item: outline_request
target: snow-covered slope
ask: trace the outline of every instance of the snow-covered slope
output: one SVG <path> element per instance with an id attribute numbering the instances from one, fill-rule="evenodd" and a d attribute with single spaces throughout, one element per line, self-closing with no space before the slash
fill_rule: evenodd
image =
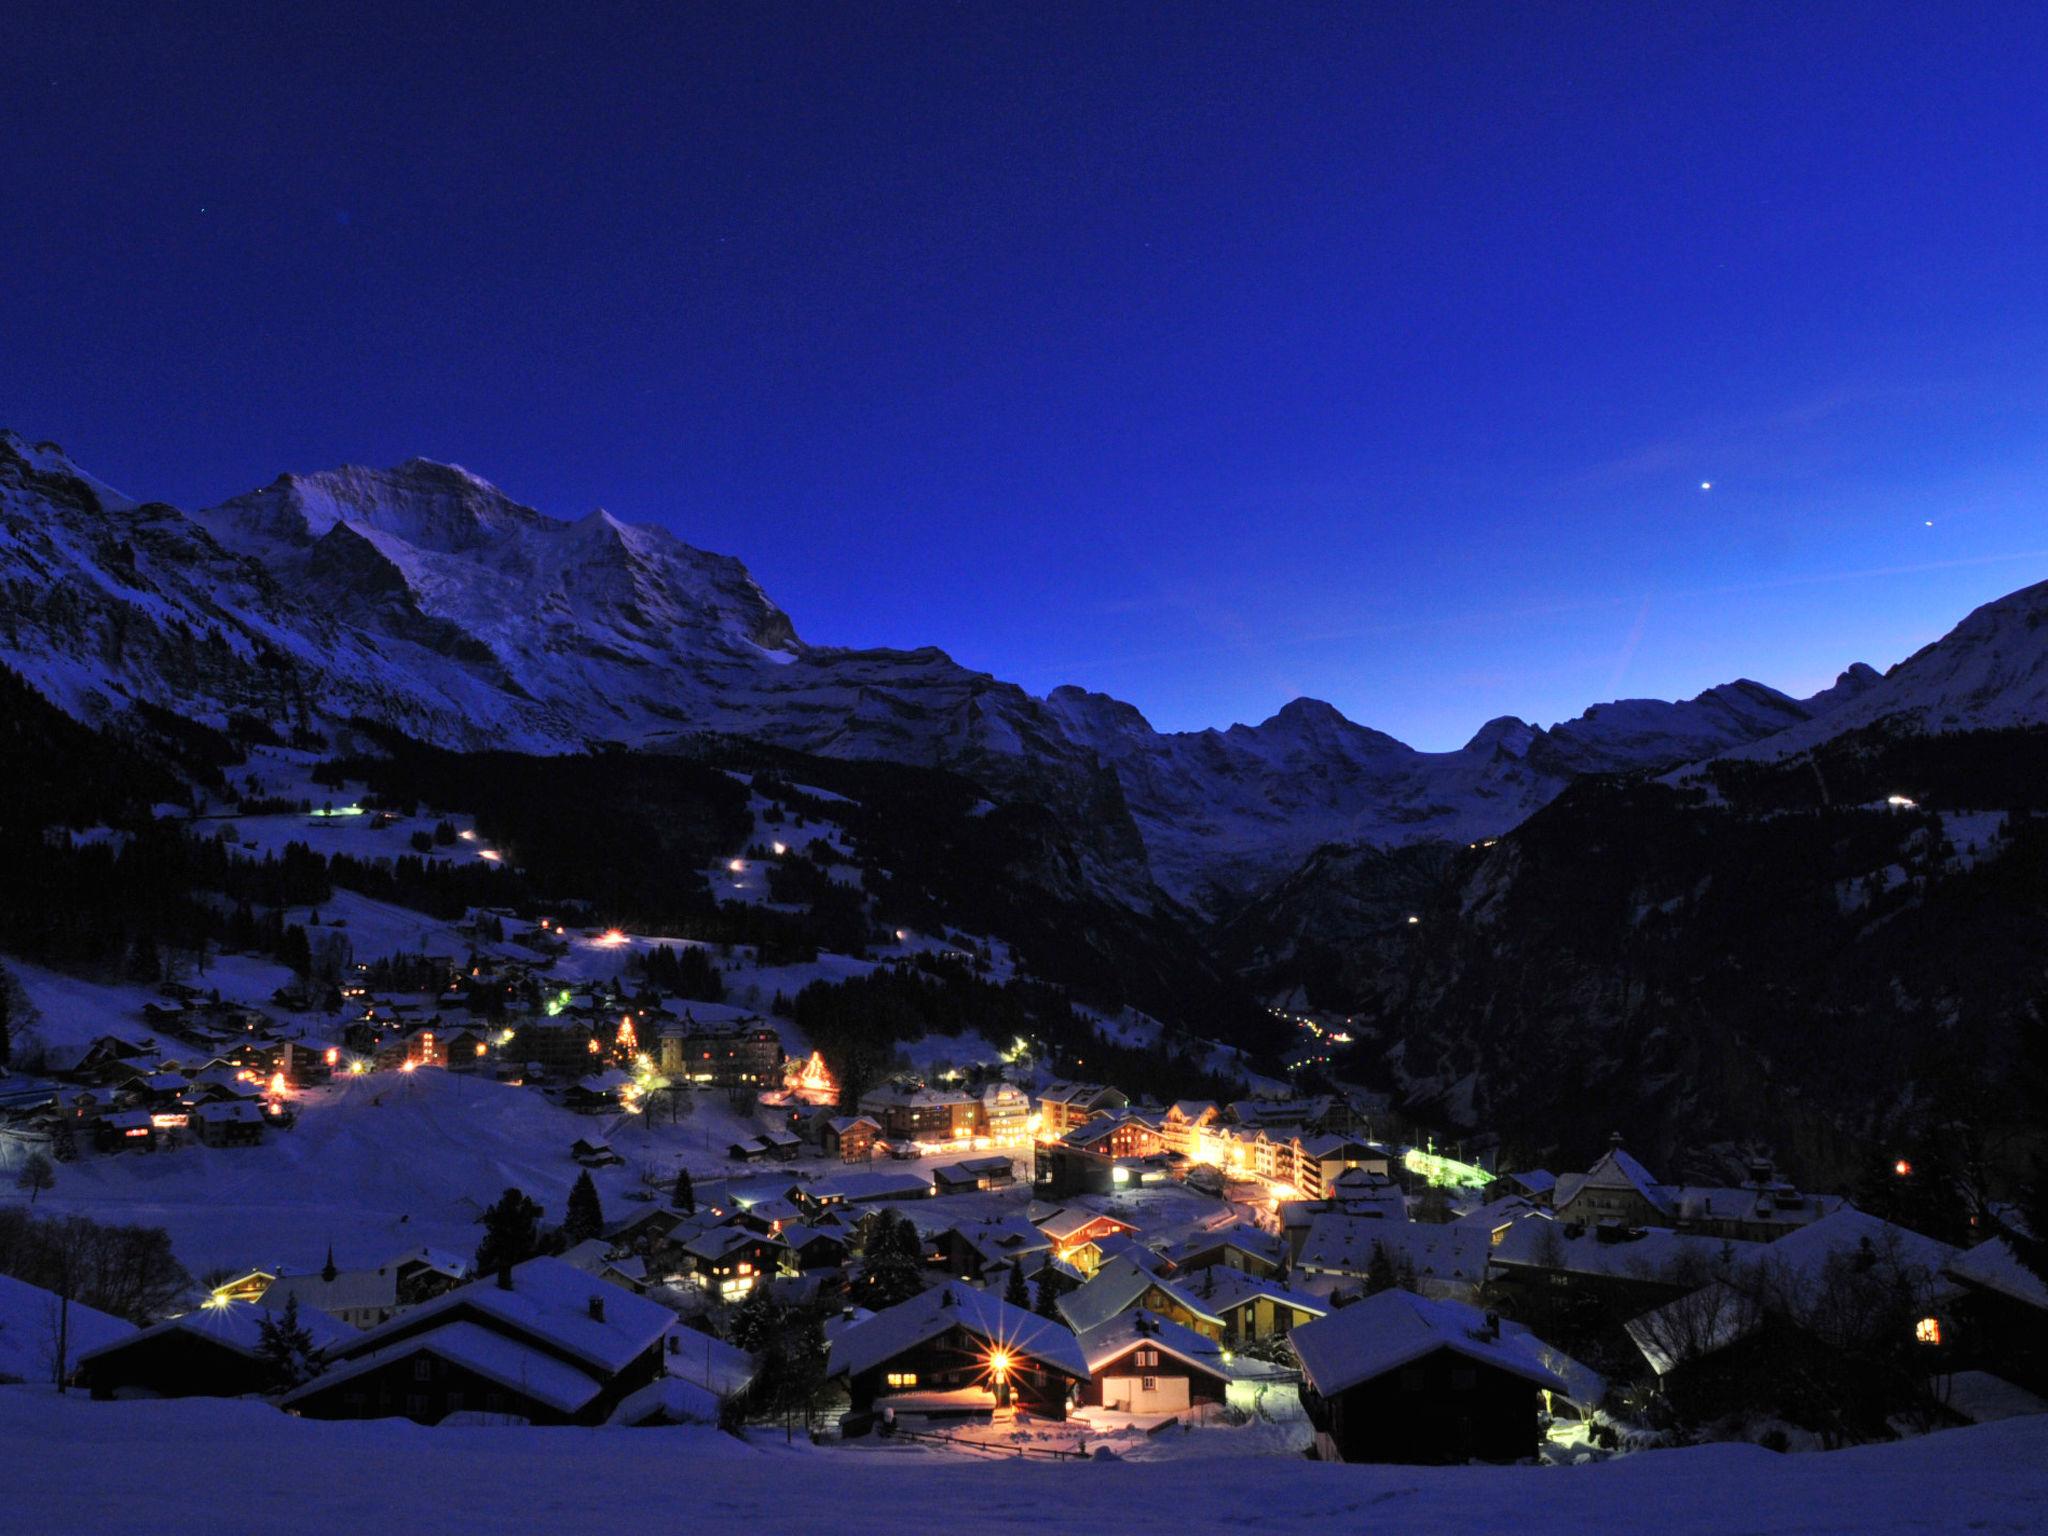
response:
<path id="1" fill-rule="evenodd" d="M 1947 634 L 1879 676 L 1868 668 L 1854 669 L 1824 696 L 1834 705 L 1807 721 L 1726 755 L 1749 758 L 1777 758 L 1803 751 L 1840 735 L 1881 723 L 1900 729 L 1942 733 L 2039 725 L 2048 721 L 2048 581 L 2021 589 L 1975 609 Z"/>

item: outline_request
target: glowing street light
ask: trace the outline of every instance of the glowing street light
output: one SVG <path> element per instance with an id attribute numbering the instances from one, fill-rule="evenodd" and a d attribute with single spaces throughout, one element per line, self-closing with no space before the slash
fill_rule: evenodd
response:
<path id="1" fill-rule="evenodd" d="M 786 844 L 780 841 L 777 841 L 772 844 L 773 853 L 778 857 L 784 856 L 788 852 L 788 848 Z"/>

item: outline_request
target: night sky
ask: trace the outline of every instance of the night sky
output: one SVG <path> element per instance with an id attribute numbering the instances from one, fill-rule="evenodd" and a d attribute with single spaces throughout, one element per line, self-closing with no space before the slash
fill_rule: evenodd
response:
<path id="1" fill-rule="evenodd" d="M 1162 728 L 1256 720 L 1303 692 L 1425 747 L 1450 747 L 1503 712 L 1549 723 L 1611 696 L 1685 694 L 1741 674 L 1804 693 L 1855 659 L 1888 666 L 1986 599 L 2048 575 L 2048 6 L 1158 5 L 315 6 L 11 5 L 0 53 L 0 419 L 133 493 L 201 506 L 295 470 L 426 456 L 461 462 L 542 509 L 572 517 L 598 505 L 743 558 L 813 642 L 934 645 L 1035 690 L 1075 681 L 1133 700 Z"/>

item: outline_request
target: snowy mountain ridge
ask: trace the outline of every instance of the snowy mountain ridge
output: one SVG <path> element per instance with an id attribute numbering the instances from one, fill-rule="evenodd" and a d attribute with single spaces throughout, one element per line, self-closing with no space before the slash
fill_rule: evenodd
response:
<path id="1" fill-rule="evenodd" d="M 1098 828 L 1087 883 L 1142 907 L 1154 885 L 1191 906 L 1228 902 L 1272 882 L 1322 844 L 1474 840 L 1508 831 L 1581 773 L 1674 767 L 1726 752 L 1783 750 L 1901 713 L 1934 730 L 1977 719 L 2048 718 L 2048 640 L 2036 623 L 2048 599 L 1995 603 L 1885 678 L 1860 665 L 1808 700 L 1741 679 L 1683 701 L 1617 700 L 1547 729 L 1508 716 L 1489 722 L 1456 752 L 1420 752 L 1313 699 L 1296 699 L 1261 724 L 1161 734 L 1131 704 L 1069 686 L 1040 699 L 931 648 L 858 650 L 808 644 L 736 558 L 698 550 L 662 528 L 626 524 L 599 510 L 569 522 L 523 505 L 468 470 L 427 460 L 289 476 L 197 513 L 131 499 L 87 475 L 56 447 L 0 432 L 0 657 L 68 711 L 92 721 L 143 701 L 212 720 L 242 711 L 292 727 L 364 714 L 444 745 L 570 752 L 604 740 L 658 748 L 705 731 L 743 735 L 817 754 L 952 767 Z"/>

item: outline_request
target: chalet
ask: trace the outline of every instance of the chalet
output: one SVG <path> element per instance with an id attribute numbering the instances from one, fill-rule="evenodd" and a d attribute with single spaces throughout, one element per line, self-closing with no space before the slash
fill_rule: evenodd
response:
<path id="1" fill-rule="evenodd" d="M 275 1315 L 247 1302 L 212 1299 L 204 1306 L 79 1357 L 79 1377 L 95 1398 L 214 1396 L 233 1397 L 266 1391 L 272 1386 L 271 1369 L 261 1354 L 262 1320 Z M 299 1323 L 312 1337 L 316 1350 L 328 1352 L 359 1336 L 354 1329 L 318 1311 L 301 1309 Z"/>
<path id="2" fill-rule="evenodd" d="M 1173 1286 L 1192 1308 L 1221 1319 L 1221 1338 L 1237 1345 L 1290 1334 L 1293 1330 L 1325 1316 L 1330 1309 L 1328 1303 L 1289 1289 L 1276 1280 L 1217 1265 L 1193 1275 L 1176 1275 Z"/>
<path id="3" fill-rule="evenodd" d="M 1104 1264 L 1084 1285 L 1058 1298 L 1058 1308 L 1066 1322 L 1078 1332 L 1086 1333 L 1129 1311 L 1141 1309 L 1212 1338 L 1222 1338 L 1226 1322 L 1220 1312 L 1208 1309 L 1188 1288 L 1129 1254 Z"/>
<path id="4" fill-rule="evenodd" d="M 337 1270 L 331 1266 L 313 1274 L 279 1276 L 264 1293 L 258 1305 L 276 1312 L 295 1299 L 302 1313 L 313 1307 L 354 1328 L 366 1331 L 390 1319 L 400 1307 L 397 1272 L 388 1266 L 370 1270 Z"/>
<path id="5" fill-rule="evenodd" d="M 623 1165 L 625 1159 L 613 1149 L 604 1138 L 593 1136 L 577 1138 L 571 1145 L 570 1155 L 575 1162 L 586 1168 L 597 1168 Z"/>
<path id="6" fill-rule="evenodd" d="M 400 1307 L 416 1305 L 445 1293 L 468 1280 L 472 1266 L 463 1258 L 421 1246 L 390 1259 L 387 1266 L 395 1274 Z"/>
<path id="7" fill-rule="evenodd" d="M 1008 1156 L 990 1156 L 970 1159 L 931 1170 L 935 1194 L 944 1195 L 1006 1187 L 1015 1183 L 1015 1166 Z"/>
<path id="8" fill-rule="evenodd" d="M 1054 1250 L 1053 1240 L 1023 1218 L 1013 1216 L 996 1220 L 965 1223 L 950 1228 L 939 1236 L 947 1267 L 953 1273 L 967 1279 L 980 1280 L 993 1270 L 1005 1267 L 1035 1255 L 1051 1256 Z"/>
<path id="9" fill-rule="evenodd" d="M 818 1133 L 821 1150 L 827 1157 L 837 1155 L 845 1163 L 863 1163 L 872 1159 L 881 1130 L 880 1123 L 870 1114 L 826 1118 L 819 1123 Z"/>
<path id="10" fill-rule="evenodd" d="M 800 1273 L 844 1267 L 849 1255 L 849 1245 L 846 1233 L 837 1227 L 817 1227 L 802 1225 L 784 1226 L 780 1235 L 788 1253 L 789 1260 Z"/>
<path id="11" fill-rule="evenodd" d="M 1537 1169 L 1514 1172 L 1503 1175 L 1505 1182 L 1515 1191 L 1534 1204 L 1547 1207 L 1553 1198 L 1557 1183 L 1557 1176 L 1546 1170 Z"/>
<path id="12" fill-rule="evenodd" d="M 1526 1330 L 1460 1303 L 1428 1300 L 1397 1288 L 1379 1293 L 1298 1330 L 1292 1341 L 1303 1372 L 1302 1399 L 1315 1433 L 1315 1453 L 1323 1460 L 1413 1462 L 1516 1461 L 1536 1454 L 1544 1392 L 1556 1393 L 1591 1408 L 1605 1391 L 1598 1378 L 1550 1350 Z"/>
<path id="13" fill-rule="evenodd" d="M 554 1258 L 537 1258 L 414 1307 L 330 1353 L 324 1373 L 281 1399 L 286 1409 L 314 1418 L 372 1418 L 402 1416 L 429 1425 L 455 1414 L 501 1415 L 538 1424 L 602 1424 L 623 1399 L 660 1376 L 675 1317 L 666 1307 L 598 1280 Z"/>
<path id="14" fill-rule="evenodd" d="M 686 1264 L 706 1293 L 722 1300 L 738 1300 L 764 1279 L 778 1273 L 789 1250 L 779 1237 L 751 1231 L 742 1226 L 720 1226 L 699 1233 L 681 1244 Z"/>
<path id="15" fill-rule="evenodd" d="M 202 1144 L 219 1147 L 255 1145 L 261 1143 L 268 1118 L 260 1103 L 246 1099 L 204 1103 L 190 1112 L 190 1122 L 197 1138 Z"/>
<path id="16" fill-rule="evenodd" d="M 1203 1406 L 1224 1403 L 1232 1376 L 1220 1342 L 1141 1309 L 1125 1312 L 1078 1336 L 1091 1376 L 1081 1389 L 1082 1402 L 1102 1408 L 1141 1414 L 1185 1413 Z"/>
<path id="17" fill-rule="evenodd" d="M 1679 1209 L 1673 1190 L 1661 1184 L 1623 1148 L 1619 1132 L 1611 1136 L 1609 1150 L 1584 1174 L 1566 1174 L 1559 1177 L 1552 1200 L 1557 1219 L 1567 1225 L 1624 1227 L 1669 1226 L 1675 1223 Z"/>
<path id="18" fill-rule="evenodd" d="M 1268 1278 L 1277 1277 L 1286 1266 L 1288 1254 L 1283 1238 L 1243 1221 L 1232 1221 L 1214 1229 L 1194 1235 L 1168 1251 L 1168 1256 L 1178 1269 L 1189 1271 L 1220 1265 Z"/>
<path id="19" fill-rule="evenodd" d="M 1677 1232 L 1669 1229 L 1582 1228 L 1538 1213 L 1514 1222 L 1489 1249 L 1489 1278 L 1524 1316 L 1546 1296 L 1584 1298 L 1617 1318 L 1626 1318 L 1673 1299 L 1704 1282 L 1753 1263 L 1765 1250 L 1765 1245 Z"/>
<path id="20" fill-rule="evenodd" d="M 1995 1237 L 1954 1257 L 1947 1266 L 1946 1276 L 1960 1288 L 1952 1304 L 1958 1326 L 1958 1345 L 1963 1357 L 2039 1395 L 2048 1395 L 2048 1282 L 2023 1262 L 2005 1238 Z"/>
<path id="21" fill-rule="evenodd" d="M 99 1115 L 93 1122 L 95 1146 L 101 1152 L 128 1151 L 154 1151 L 157 1144 L 158 1128 L 151 1113 L 140 1110 L 125 1110 Z"/>
<path id="22" fill-rule="evenodd" d="M 1097 1238 L 1114 1233 L 1134 1236 L 1138 1230 L 1132 1223 L 1083 1207 L 1061 1207 L 1037 1218 L 1034 1223 L 1054 1244 L 1062 1258 Z"/>
<path id="23" fill-rule="evenodd" d="M 843 1330 L 831 1343 L 828 1364 L 833 1376 L 846 1378 L 856 1414 L 886 1406 L 898 1412 L 969 1416 L 1009 1405 L 1052 1419 L 1065 1419 L 1071 1399 L 1090 1374 L 1086 1357 L 1070 1329 L 1012 1305 L 992 1294 L 955 1282 L 938 1286 Z"/>
<path id="24" fill-rule="evenodd" d="M 249 1270 L 213 1287 L 209 1297 L 215 1302 L 256 1302 L 277 1278 L 274 1273 L 258 1268 Z"/>

